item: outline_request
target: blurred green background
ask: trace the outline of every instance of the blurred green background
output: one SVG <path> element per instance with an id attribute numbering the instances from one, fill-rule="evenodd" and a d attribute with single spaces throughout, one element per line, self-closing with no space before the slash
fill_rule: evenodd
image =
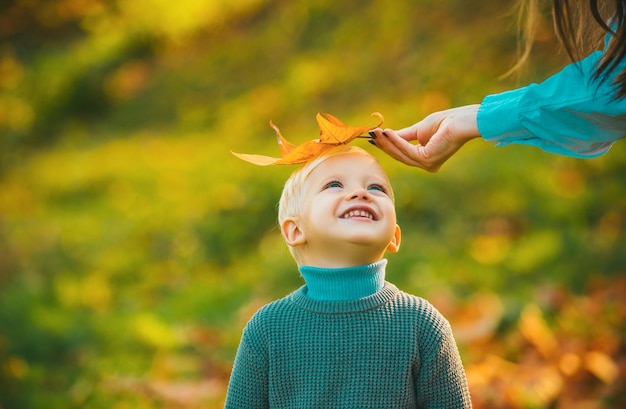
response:
<path id="1" fill-rule="evenodd" d="M 371 124 L 370 112 L 382 111 L 387 127 L 403 128 L 433 111 L 480 101 L 484 95 L 546 78 L 566 62 L 553 37 L 549 20 L 540 28 L 529 66 L 515 77 L 498 78 L 516 62 L 515 16 L 508 1 L 420 0 L 176 0 L 7 0 L 0 4 L 0 409 L 65 408 L 221 408 L 231 367 L 243 325 L 259 306 L 303 284 L 276 227 L 276 203 L 290 167 L 259 168 L 236 159 L 229 151 L 277 155 L 274 132 L 267 123 L 273 119 L 287 139 L 297 143 L 317 137 L 316 112 L 330 112 L 348 124 Z M 567 159 L 522 146 L 499 148 L 473 140 L 435 175 L 400 165 L 362 141 L 356 141 L 381 159 L 395 187 L 404 248 L 390 257 L 388 279 L 407 291 L 428 298 L 451 321 L 461 350 L 476 408 L 618 408 L 626 403 L 626 142 L 616 144 L 608 154 L 592 160 Z"/>

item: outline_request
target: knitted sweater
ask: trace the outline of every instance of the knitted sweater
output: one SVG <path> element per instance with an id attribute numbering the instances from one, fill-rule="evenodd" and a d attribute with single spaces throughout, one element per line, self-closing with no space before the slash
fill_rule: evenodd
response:
<path id="1" fill-rule="evenodd" d="M 301 271 L 307 284 L 285 297 L 261 308 L 246 325 L 236 357 L 228 389 L 225 408 L 343 408 L 347 409 L 366 408 L 471 408 L 471 403 L 464 370 L 449 324 L 437 310 L 424 299 L 402 292 L 394 285 L 384 281 L 386 260 L 371 265 L 345 269 L 323 269 L 303 267 Z"/>

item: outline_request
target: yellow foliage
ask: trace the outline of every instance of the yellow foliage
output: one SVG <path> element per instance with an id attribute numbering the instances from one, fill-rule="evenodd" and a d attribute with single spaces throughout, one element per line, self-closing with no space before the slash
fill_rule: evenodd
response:
<path id="1" fill-rule="evenodd" d="M 498 263 L 505 259 L 511 248 L 511 241 L 507 236 L 501 235 L 480 235 L 473 238 L 470 244 L 469 252 L 474 259 L 480 263 L 489 265 Z"/>
<path id="2" fill-rule="evenodd" d="M 558 345 L 553 333 L 544 320 L 540 309 L 535 304 L 529 304 L 524 309 L 520 318 L 519 325 L 520 331 L 529 342 L 534 345 L 541 354 L 546 358 L 551 357 L 555 351 Z"/>
<path id="3" fill-rule="evenodd" d="M 217 24 L 227 19 L 228 15 L 247 12 L 263 3 L 263 0 L 241 0 L 237 1 L 221 0 L 181 0 L 172 2 L 167 0 L 123 0 L 118 2 L 125 21 L 140 30 L 153 33 L 159 33 L 172 40 L 177 41 L 183 40 L 187 36 L 202 28 Z"/>
<path id="4" fill-rule="evenodd" d="M 132 320 L 132 330 L 136 337 L 141 341 L 152 347 L 168 349 L 175 347 L 178 343 L 175 331 L 167 324 L 161 320 L 156 315 L 146 312 L 136 315 Z"/>
<path id="5" fill-rule="evenodd" d="M 262 177 L 228 153 L 252 145 L 255 151 L 274 152 L 267 120 L 285 123 L 293 134 L 307 130 L 311 111 L 332 110 L 351 117 L 376 110 L 386 112 L 388 126 L 397 129 L 453 104 L 478 102 L 483 95 L 510 86 L 494 80 L 513 55 L 506 52 L 505 19 L 494 18 L 507 5 L 464 8 L 462 2 L 366 2 L 234 0 L 57 0 L 10 1 L 0 17 L 4 43 L 0 53 L 0 126 L 3 166 L 0 181 L 0 319 L 0 396 L 32 407 L 60 402 L 97 408 L 218 407 L 207 403 L 223 393 L 243 325 L 260 305 L 302 283 L 280 233 L 268 227 L 274 220 L 272 192 L 291 170 L 265 169 Z M 521 146 L 497 150 L 485 143 L 468 144 L 437 176 L 412 171 L 371 147 L 393 178 L 397 178 L 398 208 L 404 227 L 415 235 L 414 248 L 395 256 L 392 280 L 427 292 L 444 285 L 449 290 L 448 316 L 463 354 L 475 408 L 548 408 L 598 407 L 619 398 L 624 380 L 624 231 L 623 172 L 626 142 L 616 144 L 606 156 L 587 161 L 560 158 Z M 513 220 L 511 230 L 473 230 L 475 226 L 495 214 Z M 553 71 L 557 59 L 537 58 L 537 75 Z M 517 325 L 510 323 L 522 296 L 536 302 L 524 309 Z M 195 320 L 207 325 L 204 336 L 183 333 Z M 574 295 L 567 287 L 573 283 L 588 284 L 584 298 Z M 168 305 L 168 322 L 151 308 Z M 561 289 L 547 298 L 544 281 Z M 549 326 L 541 312 L 544 307 L 555 316 Z M 101 386 L 116 375 L 122 377 L 115 387 Z M 155 358 L 161 354 L 169 358 L 165 368 Z M 129 318 L 128 311 L 145 311 Z"/>
<path id="6" fill-rule="evenodd" d="M 562 390 L 563 386 L 563 381 L 558 371 L 553 366 L 548 365 L 541 367 L 527 368 L 526 370 L 520 371 L 514 376 L 511 383 L 511 387 L 507 390 L 506 395 L 510 407 L 521 408 L 547 408 L 558 397 Z"/>
<path id="7" fill-rule="evenodd" d="M 579 369 L 581 365 L 581 359 L 579 355 L 574 353 L 565 353 L 560 357 L 559 362 L 559 368 L 564 375 L 570 376 L 574 375 Z"/>
<path id="8" fill-rule="evenodd" d="M 619 375 L 619 367 L 610 356 L 600 351 L 590 351 L 585 356 L 585 367 L 592 373 L 606 384 L 610 384 L 616 380 Z"/>
<path id="9" fill-rule="evenodd" d="M 308 98 L 321 93 L 333 86 L 333 77 L 337 74 L 330 71 L 340 68 L 328 61 L 324 61 L 324 56 L 316 56 L 314 57 L 302 57 L 293 61 L 288 75 L 286 81 L 290 89 L 297 94 L 299 98 Z"/>
<path id="10" fill-rule="evenodd" d="M 562 249 L 561 237 L 557 232 L 550 230 L 544 231 L 537 231 L 518 241 L 515 246 L 511 249 L 511 253 L 509 258 L 510 264 L 515 270 L 523 272 L 531 272 L 538 268 L 543 262 L 557 256 Z"/>
<path id="11" fill-rule="evenodd" d="M 55 289 L 57 297 L 62 305 L 69 308 L 78 307 L 87 307 L 102 312 L 107 310 L 111 301 L 111 289 L 107 279 L 103 273 L 96 272 L 81 278 L 72 278 L 66 275 L 61 275 L 55 279 Z"/>
<path id="12" fill-rule="evenodd" d="M 446 316 L 450 321 L 457 341 L 464 344 L 471 343 L 477 343 L 485 341 L 496 335 L 496 331 L 502 317 L 504 310 L 503 304 L 498 296 L 494 294 L 485 292 L 474 295 L 468 302 L 463 305 L 458 307 L 454 312 L 446 312 Z"/>

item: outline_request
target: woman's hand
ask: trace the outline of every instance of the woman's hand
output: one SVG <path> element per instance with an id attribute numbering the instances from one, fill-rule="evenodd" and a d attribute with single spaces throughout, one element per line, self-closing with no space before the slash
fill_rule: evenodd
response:
<path id="1" fill-rule="evenodd" d="M 378 128 L 370 132 L 371 140 L 378 147 L 395 159 L 408 165 L 418 167 L 434 173 L 438 171 L 445 161 L 457 152 L 465 143 L 474 138 L 480 137 L 477 124 L 477 115 L 479 104 L 454 108 L 431 114 L 422 120 L 409 127 L 394 131 L 390 129 L 383 130 Z M 420 144 L 414 144 L 410 142 L 415 140 Z"/>

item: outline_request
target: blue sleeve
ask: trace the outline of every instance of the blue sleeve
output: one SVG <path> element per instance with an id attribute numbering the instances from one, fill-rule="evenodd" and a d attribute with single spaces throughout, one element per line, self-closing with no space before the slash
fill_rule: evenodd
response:
<path id="1" fill-rule="evenodd" d="M 617 89 L 613 82 L 616 74 L 626 67 L 626 62 L 622 61 L 607 80 L 602 82 L 593 79 L 597 61 L 602 55 L 602 51 L 596 51 L 581 61 L 567 65 L 563 70 L 539 84 L 531 84 L 522 88 L 485 97 L 480 106 L 477 117 L 479 132 L 484 139 L 500 146 L 512 144 L 524 144 L 538 147 L 548 152 L 575 157 L 596 157 L 606 152 L 615 141 L 626 136 L 626 98 L 614 99 Z"/>

